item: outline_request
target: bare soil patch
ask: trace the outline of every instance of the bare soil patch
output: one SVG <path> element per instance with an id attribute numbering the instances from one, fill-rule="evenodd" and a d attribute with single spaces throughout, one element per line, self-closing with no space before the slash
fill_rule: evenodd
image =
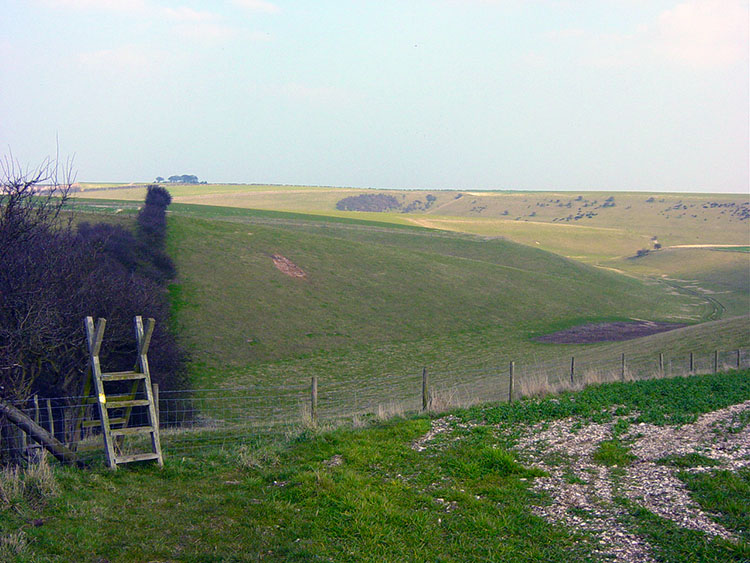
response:
<path id="1" fill-rule="evenodd" d="M 302 278 L 306 278 L 306 273 L 300 268 L 287 258 L 278 254 L 273 254 L 271 257 L 276 268 L 285 274 L 291 277 Z"/>
<path id="2" fill-rule="evenodd" d="M 644 321 L 623 321 L 619 322 L 599 323 L 589 323 L 535 338 L 535 341 L 553 343 L 590 343 L 628 340 L 685 327 L 685 323 L 675 323 Z"/>

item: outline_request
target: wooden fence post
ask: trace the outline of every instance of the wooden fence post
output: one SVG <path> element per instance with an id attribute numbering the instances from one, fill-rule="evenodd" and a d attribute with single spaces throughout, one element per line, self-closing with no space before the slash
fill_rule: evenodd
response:
<path id="1" fill-rule="evenodd" d="M 691 351 L 689 355 L 689 370 L 690 374 L 694 373 L 694 355 L 692 351 Z"/>
<path id="2" fill-rule="evenodd" d="M 313 425 L 317 425 L 317 421 L 318 415 L 317 411 L 318 393 L 318 379 L 316 375 L 313 374 L 311 384 L 311 420 Z"/>
<path id="3" fill-rule="evenodd" d="M 739 348 L 736 352 L 736 359 L 737 369 L 740 369 L 741 365 L 741 351 Z"/>
<path id="4" fill-rule="evenodd" d="M 571 357 L 570 372 L 570 381 L 572 387 L 574 385 L 575 365 L 575 356 Z"/>
<path id="5" fill-rule="evenodd" d="M 428 375 L 426 367 L 423 367 L 422 374 L 422 412 L 427 411 L 429 407 L 429 394 Z"/>
<path id="6" fill-rule="evenodd" d="M 624 383 L 625 380 L 626 374 L 626 360 L 625 353 L 622 353 L 621 360 L 621 379 Z"/>
<path id="7" fill-rule="evenodd" d="M 49 431 L 52 436 L 56 435 L 55 434 L 54 426 L 53 411 L 51 405 L 51 400 L 47 398 L 46 403 L 46 408 L 48 417 L 49 427 Z"/>
<path id="8" fill-rule="evenodd" d="M 511 361 L 509 365 L 509 381 L 508 402 L 512 402 L 513 398 L 514 376 L 514 361 Z"/>
<path id="9" fill-rule="evenodd" d="M 716 373 L 719 371 L 719 354 L 718 350 L 715 350 L 714 353 L 713 372 Z"/>
<path id="10" fill-rule="evenodd" d="M 664 375 L 664 358 L 663 353 L 659 352 L 659 373 L 660 375 Z"/>

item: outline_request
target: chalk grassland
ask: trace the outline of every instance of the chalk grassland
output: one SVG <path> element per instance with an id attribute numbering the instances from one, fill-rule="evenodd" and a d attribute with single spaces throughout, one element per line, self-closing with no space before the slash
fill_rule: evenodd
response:
<path id="1" fill-rule="evenodd" d="M 516 350 L 526 357 L 549 347 L 530 342 L 529 337 L 588 320 L 635 318 L 695 322 L 707 317 L 710 307 L 701 296 L 679 294 L 664 284 L 639 280 L 574 262 L 547 252 L 498 239 L 480 239 L 466 235 L 338 224 L 297 221 L 282 225 L 255 222 L 252 217 L 227 221 L 195 219 L 173 215 L 170 220 L 169 253 L 176 260 L 180 278 L 172 288 L 179 330 L 194 353 L 196 382 L 250 383 L 280 372 L 300 378 L 315 373 L 342 378 L 412 372 L 423 365 L 476 368 Z M 290 277 L 276 267 L 272 255 L 282 255 L 307 273 L 305 278 Z"/>
<path id="2" fill-rule="evenodd" d="M 600 544 L 601 535 L 585 531 L 597 516 L 583 509 L 575 513 L 585 525 L 570 527 L 543 519 L 532 507 L 550 507 L 556 499 L 534 487 L 547 473 L 529 466 L 515 450 L 522 428 L 574 417 L 582 428 L 593 422 L 613 426 L 620 458 L 593 456 L 589 480 L 602 473 L 619 480 L 633 460 L 625 434 L 643 422 L 660 429 L 693 423 L 699 415 L 749 400 L 748 371 L 713 376 L 607 385 L 543 400 L 480 407 L 433 420 L 426 416 L 387 421 L 361 420 L 359 429 L 343 427 L 333 431 L 297 430 L 285 438 L 260 438 L 205 448 L 200 455 L 167 457 L 162 471 L 150 464 L 109 472 L 101 466 L 88 471 L 44 466 L 24 472 L 0 472 L 0 559 L 4 561 L 182 561 L 191 562 L 248 561 L 505 561 L 511 563 L 547 561 L 591 562 L 612 560 L 603 554 L 623 535 L 611 532 Z M 734 536 L 728 541 L 678 524 L 627 501 L 619 492 L 598 508 L 617 512 L 617 521 L 608 523 L 607 532 L 625 530 L 637 534 L 642 550 L 660 561 L 746 561 L 750 557 L 748 507 L 750 500 L 750 473 L 747 468 L 732 472 L 714 466 L 721 462 L 695 453 L 658 462 L 679 465 L 674 482 L 690 490 L 691 512 L 700 510 Z M 748 416 L 732 419 L 724 432 L 747 432 Z M 566 467 L 567 458 L 550 452 L 545 459 L 555 470 Z M 570 471 L 570 484 L 586 482 Z M 705 472 L 690 472 L 697 465 L 708 465 Z M 432 428 L 445 430 L 428 436 Z"/>

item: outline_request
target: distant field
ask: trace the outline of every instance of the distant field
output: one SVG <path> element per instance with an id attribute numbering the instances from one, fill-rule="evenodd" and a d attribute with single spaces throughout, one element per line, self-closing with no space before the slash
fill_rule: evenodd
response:
<path id="1" fill-rule="evenodd" d="M 747 244 L 750 240 L 750 200 L 742 195 L 625 193 L 621 192 L 487 192 L 374 190 L 322 187 L 254 185 L 168 185 L 175 202 L 195 204 L 368 218 L 378 215 L 380 221 L 403 223 L 410 221 L 423 226 L 491 236 L 501 236 L 591 262 L 601 258 L 634 255 L 638 249 L 651 247 L 656 242 L 664 246 L 683 244 Z M 384 194 L 397 199 L 400 210 L 380 213 L 336 210 L 336 204 L 346 197 Z M 84 184 L 80 195 L 87 198 L 142 200 L 146 187 L 122 187 L 104 190 Z"/>

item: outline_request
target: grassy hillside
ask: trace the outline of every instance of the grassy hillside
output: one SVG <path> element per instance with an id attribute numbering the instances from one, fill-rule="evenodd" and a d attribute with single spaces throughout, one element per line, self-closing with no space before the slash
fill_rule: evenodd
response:
<path id="1" fill-rule="evenodd" d="M 696 248 L 675 248 L 660 250 L 639 258 L 634 258 L 615 260 L 604 263 L 613 267 L 645 276 L 661 277 L 686 289 L 716 301 L 727 315 L 741 315 L 750 311 L 750 256 L 746 253 L 720 250 Z"/>
<path id="2" fill-rule="evenodd" d="M 650 460 L 639 459 L 639 434 L 679 432 L 699 423 L 701 414 L 725 409 L 720 425 L 706 435 L 733 440 L 747 432 L 748 416 L 733 416 L 725 408 L 750 399 L 748 371 L 710 376 L 607 385 L 548 399 L 478 407 L 432 418 L 425 417 L 366 422 L 366 428 L 325 431 L 302 430 L 283 438 L 245 442 L 229 441 L 186 456 L 167 456 L 163 471 L 152 465 L 132 466 L 117 471 L 40 468 L 0 474 L 0 558 L 5 561 L 312 561 L 536 561 L 604 562 L 624 537 L 629 546 L 662 561 L 744 561 L 748 558 L 750 479 L 747 469 L 727 470 L 712 443 L 680 444 L 683 453 Z M 729 540 L 701 531 L 675 506 L 671 519 L 639 499 L 627 476 L 653 470 L 647 490 L 658 493 L 664 484 L 691 497 L 688 516 L 700 515 L 703 528 L 726 530 Z M 550 446 L 537 451 L 521 446 L 537 430 L 570 426 L 569 439 L 597 430 L 582 471 L 573 453 L 562 455 Z M 563 520 L 544 518 L 566 498 L 565 486 L 578 491 L 577 503 L 561 513 Z M 589 495 L 612 489 L 612 497 L 598 498 Z"/>
<path id="3" fill-rule="evenodd" d="M 638 317 L 656 320 L 698 321 L 706 311 L 705 300 L 692 296 L 674 295 L 662 284 L 645 284 L 638 280 L 587 266 L 546 252 L 505 241 L 401 229 L 369 228 L 331 222 L 298 221 L 281 225 L 256 221 L 252 216 L 234 217 L 232 221 L 204 220 L 173 216 L 170 222 L 169 248 L 181 275 L 173 290 L 179 329 L 194 352 L 198 377 L 224 370 L 237 373 L 252 371 L 262 364 L 322 358 L 338 363 L 337 377 L 353 371 L 414 370 L 422 361 L 440 354 L 454 362 L 468 360 L 483 348 L 485 360 L 502 351 L 527 343 L 529 336 L 589 319 Z M 276 268 L 273 255 L 284 257 L 305 272 L 305 278 L 291 277 Z"/>

